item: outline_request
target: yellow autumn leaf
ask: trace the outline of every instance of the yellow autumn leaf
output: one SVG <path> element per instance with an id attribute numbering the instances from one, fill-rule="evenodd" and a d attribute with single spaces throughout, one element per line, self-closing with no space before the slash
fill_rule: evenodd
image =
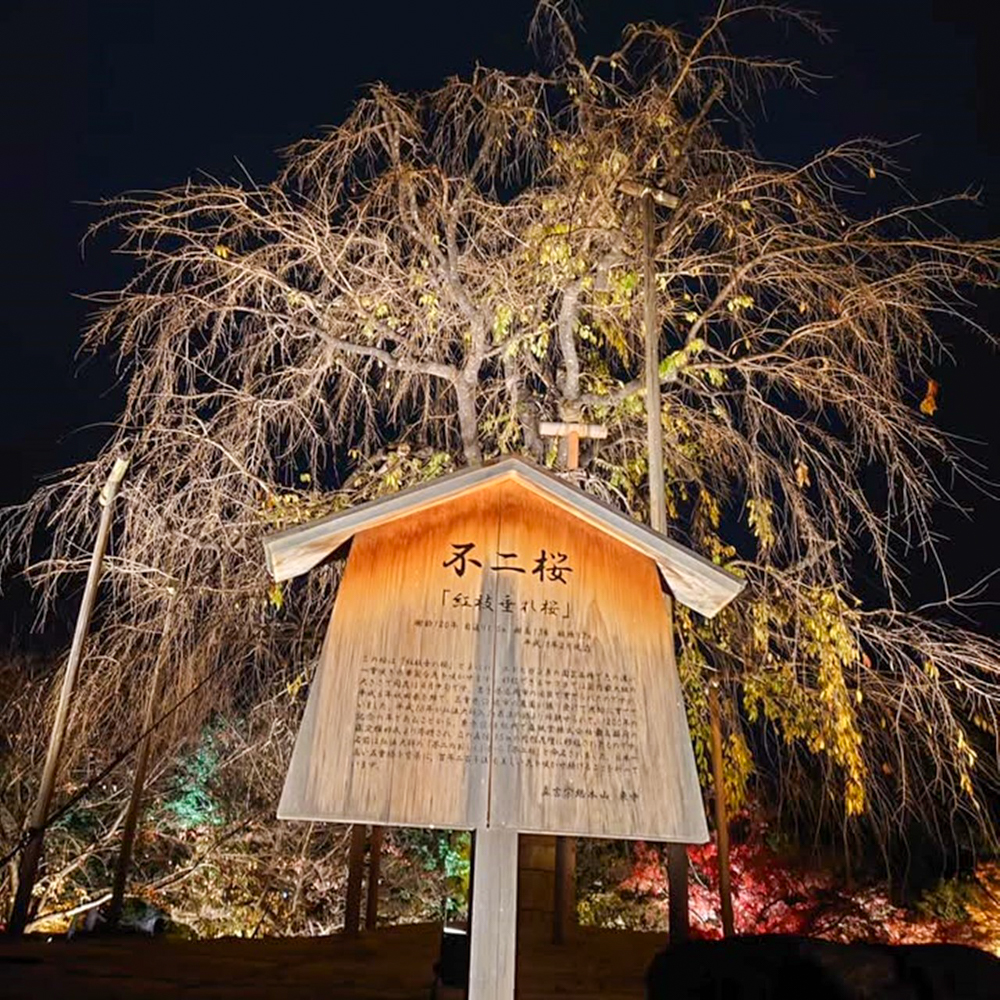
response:
<path id="1" fill-rule="evenodd" d="M 808 466 L 800 460 L 796 465 L 795 471 L 796 479 L 799 488 L 805 488 L 811 485 L 811 481 Z"/>
<path id="2" fill-rule="evenodd" d="M 268 601 L 275 610 L 280 611 L 283 607 L 284 603 L 283 590 L 282 586 L 280 582 L 274 582 L 268 590 Z"/>
<path id="3" fill-rule="evenodd" d="M 919 408 L 922 413 L 928 416 L 933 416 L 938 409 L 937 398 L 938 392 L 940 387 L 938 382 L 933 379 L 928 379 L 926 393 L 920 404 Z"/>
<path id="4" fill-rule="evenodd" d="M 875 170 L 873 166 L 869 165 L 868 170 L 868 175 L 870 179 L 875 179 L 877 175 Z"/>
<path id="5" fill-rule="evenodd" d="M 229 248 L 223 244 L 219 243 L 214 248 L 215 255 L 224 260 L 228 259 L 231 252 Z"/>

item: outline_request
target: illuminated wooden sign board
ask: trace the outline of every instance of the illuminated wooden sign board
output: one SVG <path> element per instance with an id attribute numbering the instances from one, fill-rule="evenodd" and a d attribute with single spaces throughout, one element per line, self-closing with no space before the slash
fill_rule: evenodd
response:
<path id="1" fill-rule="evenodd" d="M 670 596 L 709 616 L 738 594 L 742 584 L 706 560 L 525 461 L 513 458 L 451 476 L 274 536 L 265 543 L 270 571 L 280 581 L 305 572 L 349 540 L 351 547 L 279 806 L 281 818 L 503 831 L 513 834 L 516 872 L 516 831 L 697 843 L 707 841 L 707 828 L 674 658 Z"/>

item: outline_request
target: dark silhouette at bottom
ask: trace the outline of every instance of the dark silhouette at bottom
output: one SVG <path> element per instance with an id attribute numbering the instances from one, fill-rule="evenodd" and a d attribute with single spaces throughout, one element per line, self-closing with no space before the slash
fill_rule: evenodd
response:
<path id="1" fill-rule="evenodd" d="M 1000 960 L 983 951 L 958 945 L 887 945 L 864 943 L 843 944 L 795 936 L 769 935 L 730 938 L 722 941 L 692 941 L 669 947 L 654 958 L 646 974 L 646 1000 L 1000 1000 Z"/>

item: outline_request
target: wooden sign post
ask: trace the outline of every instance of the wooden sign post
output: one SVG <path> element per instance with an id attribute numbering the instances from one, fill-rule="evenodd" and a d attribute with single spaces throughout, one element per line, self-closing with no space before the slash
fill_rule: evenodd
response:
<path id="1" fill-rule="evenodd" d="M 514 458 L 461 473 L 274 536 L 265 543 L 270 572 L 279 581 L 306 571 L 350 539 L 354 539 L 294 750 L 279 809 L 281 818 L 475 830 L 470 988 L 471 1000 L 509 1000 L 515 986 L 518 832 L 696 843 L 707 841 L 707 828 L 674 657 L 671 623 L 672 596 L 711 616 L 738 593 L 743 584 L 709 562 L 533 465 Z"/>

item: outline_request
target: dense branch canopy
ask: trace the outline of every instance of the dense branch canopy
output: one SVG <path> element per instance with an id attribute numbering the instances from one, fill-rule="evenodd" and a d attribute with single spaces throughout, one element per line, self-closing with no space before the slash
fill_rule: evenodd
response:
<path id="1" fill-rule="evenodd" d="M 724 1 L 694 37 L 650 23 L 627 28 L 619 51 L 585 60 L 559 7 L 542 0 L 533 29 L 552 49 L 551 68 L 522 76 L 481 68 L 428 94 L 400 94 L 376 85 L 338 128 L 289 149 L 283 173 L 271 184 L 207 181 L 108 201 L 105 220 L 136 267 L 126 287 L 92 297 L 98 308 L 87 346 L 117 352 L 129 383 L 125 411 L 107 452 L 5 516 L 8 559 L 30 561 L 30 540 L 42 532 L 50 547 L 31 571 L 48 599 L 82 572 L 96 514 L 90 501 L 115 452 L 128 448 L 135 469 L 124 490 L 103 611 L 82 692 L 89 739 L 127 740 L 145 676 L 163 643 L 175 665 L 166 704 L 202 683 L 204 694 L 173 718 L 172 738 L 184 738 L 213 708 L 254 692 L 277 670 L 294 675 L 313 651 L 335 579 L 327 569 L 283 592 L 266 581 L 259 542 L 265 532 L 507 451 L 554 463 L 556 456 L 539 435 L 539 421 L 588 419 L 611 429 L 576 481 L 639 517 L 648 516 L 642 369 L 640 190 L 659 192 L 656 270 L 668 507 L 672 533 L 750 581 L 746 596 L 712 623 L 681 615 L 681 662 L 697 754 L 704 762 L 706 677 L 717 673 L 728 688 L 728 767 L 737 798 L 754 773 L 775 778 L 787 802 L 819 818 L 832 797 L 835 815 L 865 815 L 883 840 L 920 815 L 946 827 L 989 825 L 976 788 L 994 789 L 1000 646 L 904 611 L 906 552 L 932 543 L 930 517 L 950 475 L 971 477 L 969 466 L 932 420 L 941 332 L 981 337 L 966 290 L 996 283 L 999 243 L 963 241 L 934 222 L 936 205 L 912 204 L 895 180 L 891 148 L 872 141 L 845 143 L 795 167 L 769 162 L 739 140 L 747 98 L 768 83 L 795 84 L 807 79 L 797 62 L 737 55 L 728 40 L 746 17 L 808 19 L 765 5 Z M 859 558 L 870 558 L 888 601 L 884 611 L 860 606 L 850 576 Z M 870 184 L 898 201 L 875 217 L 855 214 Z M 160 637 L 165 604 L 176 603 L 169 633 Z"/>

